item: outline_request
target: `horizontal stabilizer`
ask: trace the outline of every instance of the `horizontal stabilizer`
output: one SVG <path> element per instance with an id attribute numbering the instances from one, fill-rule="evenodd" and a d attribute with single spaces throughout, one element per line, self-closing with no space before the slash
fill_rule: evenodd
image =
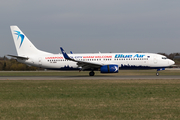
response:
<path id="1" fill-rule="evenodd" d="M 28 60 L 30 58 L 22 56 L 10 55 L 6 55 L 8 56 L 16 58 Z"/>

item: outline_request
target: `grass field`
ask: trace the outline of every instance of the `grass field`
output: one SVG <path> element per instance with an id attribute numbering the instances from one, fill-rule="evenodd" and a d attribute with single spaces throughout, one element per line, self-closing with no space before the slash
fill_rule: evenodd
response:
<path id="1" fill-rule="evenodd" d="M 150 119 L 163 120 L 179 120 L 180 116 L 180 80 L 68 80 L 34 81 L 0 81 L 0 119 L 3 120 L 13 119 L 18 120 L 26 119 L 27 120 L 34 120 L 38 119 L 40 120 L 79 119 L 85 120 L 94 119 L 119 119 L 128 120 L 132 119 L 141 120 Z"/>
<path id="2" fill-rule="evenodd" d="M 32 80 L 0 80 L 0 120 L 53 120 L 66 119 L 89 120 L 95 119 L 106 120 L 112 119 L 119 120 L 180 120 L 180 79 L 173 80 L 103 80 L 87 80 L 84 79 L 80 80 Z M 35 72 L 0 72 L 0 76 L 69 76 L 88 76 L 88 72 L 80 72 L 80 73 L 76 71 L 72 72 L 37 71 Z M 117 74 L 109 74 L 112 75 L 155 75 L 155 70 L 146 70 L 144 71 L 121 71 Z M 180 75 L 180 71 L 172 70 L 165 71 L 161 71 L 159 75 Z M 97 72 L 96 72 L 96 75 L 104 75 Z"/>

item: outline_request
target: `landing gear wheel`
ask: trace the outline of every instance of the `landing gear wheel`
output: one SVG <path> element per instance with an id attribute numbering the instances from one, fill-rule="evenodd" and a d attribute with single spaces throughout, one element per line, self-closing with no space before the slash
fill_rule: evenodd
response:
<path id="1" fill-rule="evenodd" d="M 159 73 L 157 71 L 156 76 L 159 76 Z"/>
<path id="2" fill-rule="evenodd" d="M 90 71 L 92 72 L 89 72 L 89 76 L 94 76 L 95 72 L 94 74 L 94 71 Z"/>

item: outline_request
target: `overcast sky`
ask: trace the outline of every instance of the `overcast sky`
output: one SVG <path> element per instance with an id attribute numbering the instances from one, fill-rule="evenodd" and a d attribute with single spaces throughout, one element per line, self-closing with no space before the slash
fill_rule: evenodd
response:
<path id="1" fill-rule="evenodd" d="M 168 53 L 180 52 L 180 0 L 1 0 L 0 5 L 0 38 L 1 42 L 0 47 L 0 56 L 3 56 L 7 54 L 17 55 L 10 30 L 10 25 L 17 25 L 38 49 L 49 52 L 55 53 L 59 53 L 60 51 L 59 47 L 62 46 L 67 52 L 72 51 L 75 53 L 82 53 L 89 52 L 87 53 L 104 52 L 135 52 L 139 51 L 156 53 L 161 52 Z"/>

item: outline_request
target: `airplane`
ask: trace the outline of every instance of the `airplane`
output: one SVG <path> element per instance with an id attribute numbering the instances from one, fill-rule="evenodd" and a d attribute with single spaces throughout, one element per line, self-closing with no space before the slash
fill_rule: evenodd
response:
<path id="1" fill-rule="evenodd" d="M 173 65 L 175 62 L 162 55 L 153 53 L 99 53 L 101 52 L 92 54 L 88 53 L 80 54 L 75 54 L 71 52 L 71 54 L 67 54 L 61 46 L 60 49 L 62 53 L 63 54 L 55 54 L 43 51 L 40 50 L 36 48 L 21 30 L 16 26 L 10 26 L 10 27 L 14 41 L 17 53 L 17 55 L 7 55 L 17 59 L 17 61 L 28 65 L 39 67 L 51 70 L 71 70 L 90 71 L 88 76 L 94 76 L 95 72 L 93 71 L 99 71 L 102 73 L 118 73 L 120 69 L 121 70 L 132 69 L 132 70 L 147 69 L 157 69 L 156 75 L 158 76 L 159 75 L 158 71 L 164 70 L 168 67 Z"/>

